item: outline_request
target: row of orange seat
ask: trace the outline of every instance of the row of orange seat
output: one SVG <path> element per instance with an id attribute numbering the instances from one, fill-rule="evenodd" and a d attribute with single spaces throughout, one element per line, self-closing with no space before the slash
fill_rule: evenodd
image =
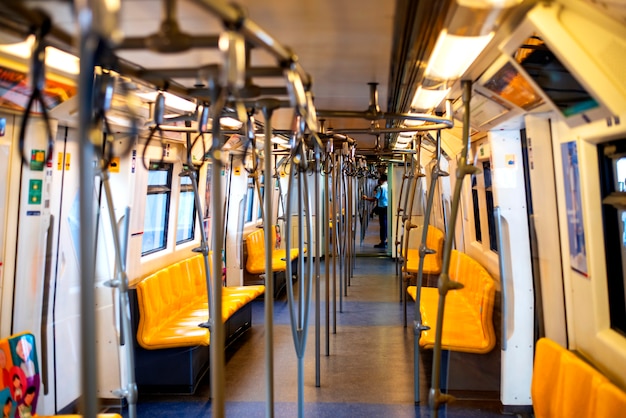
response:
<path id="1" fill-rule="evenodd" d="M 493 322 L 493 313 L 496 290 L 495 282 L 489 273 L 476 261 L 467 255 L 456 250 L 452 250 L 450 262 L 449 276 L 451 280 L 457 281 L 465 285 L 462 289 L 450 291 L 446 297 L 442 336 L 442 349 L 447 350 L 474 353 L 487 353 L 495 347 L 496 337 Z M 420 297 L 420 311 L 423 324 L 431 329 L 421 332 L 419 343 L 422 348 L 433 348 L 435 343 L 436 321 L 439 298 L 438 288 L 428 287 L 422 287 Z M 416 286 L 409 286 L 407 292 L 415 301 L 417 290 Z"/>
<path id="2" fill-rule="evenodd" d="M 196 255 L 155 272 L 141 281 L 136 285 L 139 314 L 139 321 L 137 333 L 137 341 L 142 347 L 150 350 L 156 349 L 195 346 L 199 345 L 208 346 L 211 340 L 208 329 L 197 326 L 208 320 L 208 312 L 207 291 L 203 255 Z M 228 287 L 222 288 L 222 318 L 225 322 L 241 308 L 264 293 L 264 285 Z"/>
<path id="3" fill-rule="evenodd" d="M 533 406 L 536 418 L 556 418 L 565 417 L 588 418 L 613 418 L 626 416 L 626 393 L 613 384 L 602 374 L 575 354 L 553 341 L 543 337 L 537 343 L 534 364 L 531 391 Z"/>
<path id="4" fill-rule="evenodd" d="M 250 274 L 264 274 L 266 267 L 266 259 L 265 236 L 264 229 L 261 228 L 249 234 L 245 239 L 247 252 L 246 269 Z M 277 249 L 275 246 L 271 248 L 271 257 L 272 261 L 271 272 L 285 272 L 287 268 L 287 261 L 291 262 L 297 258 L 299 254 L 298 249 L 290 249 L 288 254 L 286 249 Z M 272 235 L 271 242 L 276 244 L 276 227 L 272 225 Z"/>

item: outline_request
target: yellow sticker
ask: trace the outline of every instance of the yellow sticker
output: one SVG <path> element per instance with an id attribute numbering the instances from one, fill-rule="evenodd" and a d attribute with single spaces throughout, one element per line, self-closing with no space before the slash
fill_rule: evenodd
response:
<path id="1" fill-rule="evenodd" d="M 241 174 L 241 167 L 235 167 L 234 170 L 234 175 L 236 176 L 240 176 Z"/>
<path id="2" fill-rule="evenodd" d="M 70 170 L 70 165 L 71 155 L 70 153 L 66 153 L 65 160 L 65 170 L 68 171 Z"/>
<path id="3" fill-rule="evenodd" d="M 60 152 L 58 154 L 57 166 L 57 170 L 60 171 L 62 170 L 63 166 L 63 154 L 64 153 Z"/>
<path id="4" fill-rule="evenodd" d="M 110 162 L 108 168 L 110 173 L 119 173 L 120 171 L 120 161 L 119 157 L 113 157 Z"/>

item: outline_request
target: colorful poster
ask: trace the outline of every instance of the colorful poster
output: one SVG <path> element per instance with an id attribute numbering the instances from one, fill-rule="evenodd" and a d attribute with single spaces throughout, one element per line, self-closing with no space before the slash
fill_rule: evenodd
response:
<path id="1" fill-rule="evenodd" d="M 25 110 L 32 92 L 27 77 L 25 73 L 0 66 L 0 107 L 21 111 Z M 43 99 L 48 111 L 77 94 L 77 87 L 48 79 L 45 82 L 43 94 Z M 37 101 L 31 111 L 32 113 L 41 113 L 40 105 Z"/>
<path id="2" fill-rule="evenodd" d="M 566 202 L 570 264 L 574 270 L 586 276 L 588 276 L 584 230 L 583 225 L 582 200 L 581 195 L 579 169 L 576 142 L 574 141 L 561 144 L 561 153 L 562 159 Z"/>

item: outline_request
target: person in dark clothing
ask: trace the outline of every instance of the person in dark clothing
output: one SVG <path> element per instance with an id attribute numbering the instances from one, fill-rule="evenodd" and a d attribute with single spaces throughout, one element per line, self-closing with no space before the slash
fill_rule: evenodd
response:
<path id="1" fill-rule="evenodd" d="M 376 190 L 376 193 L 374 197 L 370 197 L 363 195 L 363 199 L 370 201 L 377 202 L 376 212 L 379 216 L 380 234 L 380 243 L 374 246 L 376 248 L 387 248 L 387 242 L 388 216 L 387 212 L 388 200 L 388 194 L 387 175 L 383 174 L 379 180 L 379 184 Z"/>

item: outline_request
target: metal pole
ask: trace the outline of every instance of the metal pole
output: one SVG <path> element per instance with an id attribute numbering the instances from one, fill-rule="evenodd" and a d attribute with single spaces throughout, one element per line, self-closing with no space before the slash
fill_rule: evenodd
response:
<path id="1" fill-rule="evenodd" d="M 434 200 L 434 195 L 438 177 L 447 174 L 440 171 L 439 163 L 441 152 L 441 131 L 437 131 L 437 146 L 435 158 L 434 157 L 435 164 L 432 170 L 431 180 L 424 219 L 424 223 L 419 251 L 420 258 L 419 263 L 418 274 L 416 282 L 416 294 L 414 310 L 414 324 L 413 328 L 414 332 L 414 395 L 415 403 L 419 403 L 420 399 L 419 386 L 420 388 L 419 371 L 419 340 L 421 336 L 421 332 L 430 328 L 422 324 L 420 307 L 422 280 L 423 276 L 423 267 L 426 254 L 433 254 L 437 251 L 426 247 L 428 228 Z"/>
<path id="2" fill-rule="evenodd" d="M 109 179 L 109 173 L 106 167 L 101 175 L 105 192 L 105 196 L 113 238 L 115 254 L 115 262 L 116 278 L 112 286 L 118 288 L 122 333 L 126 350 L 126 363 L 127 383 L 126 387 L 121 387 L 115 394 L 128 400 L 130 418 L 136 418 L 137 414 L 136 405 L 138 393 L 135 378 L 134 356 L 132 346 L 133 337 L 131 331 L 130 308 L 128 294 L 128 278 L 126 272 L 127 243 L 130 218 L 130 208 L 126 208 L 123 226 L 123 231 L 124 243 L 122 243 L 115 218 L 113 199 Z"/>
<path id="3" fill-rule="evenodd" d="M 221 140 L 220 115 L 222 106 L 217 104 L 223 90 L 210 79 L 209 83 L 214 95 L 212 102 L 217 103 L 214 107 L 212 133 L 212 144 L 210 152 L 210 158 L 213 173 L 211 181 L 211 208 L 215 221 L 211 231 L 213 299 L 210 309 L 211 337 L 210 347 L 212 411 L 213 417 L 222 418 L 225 414 L 224 404 L 225 400 L 224 383 L 225 340 L 224 333 L 224 323 L 222 317 L 222 281 L 217 279 L 221 276 L 224 222 L 223 213 L 223 199 L 221 179 L 222 164 L 220 156 Z"/>
<path id="4" fill-rule="evenodd" d="M 339 156 L 335 155 L 332 158 L 336 161 L 333 167 L 333 185 L 332 218 L 332 229 L 333 251 L 333 271 L 332 288 L 333 310 L 333 334 L 337 334 L 337 260 L 339 253 L 339 220 L 340 216 L 337 212 L 338 208 L 338 201 L 339 195 L 338 190 Z"/>
<path id="5" fill-rule="evenodd" d="M 263 104 L 262 111 L 265 121 L 264 162 L 264 205 L 265 209 L 264 226 L 265 246 L 266 250 L 265 255 L 265 297 L 264 302 L 265 324 L 265 357 L 266 379 L 266 417 L 270 418 L 274 416 L 274 384 L 273 319 L 274 285 L 272 267 L 272 254 L 271 249 L 276 245 L 272 240 L 273 234 L 271 228 L 275 228 L 272 217 L 273 210 L 272 207 L 273 183 L 274 179 L 270 174 L 272 170 L 271 164 L 272 146 L 271 140 L 272 134 L 271 120 L 274 109 L 273 105 L 267 102 Z M 286 262 L 290 263 L 290 256 L 287 256 Z M 287 248 L 287 255 L 291 250 Z M 288 276 L 286 280 L 292 280 Z M 280 182 L 279 177 L 276 181 Z"/>
<path id="6" fill-rule="evenodd" d="M 405 242 L 404 246 L 408 255 L 410 235 L 410 231 L 418 226 L 412 222 L 414 199 L 416 190 L 420 175 L 419 168 L 420 164 L 419 159 L 419 151 L 416 157 L 417 158 L 416 167 L 414 167 L 413 180 L 411 184 L 410 198 L 408 202 L 408 210 L 406 214 L 407 218 L 405 222 Z M 404 313 L 404 327 L 407 327 L 407 303 L 406 286 L 411 276 L 408 270 L 408 256 L 403 258 L 404 264 L 403 268 L 402 289 Z"/>
<path id="7" fill-rule="evenodd" d="M 400 245 L 401 243 L 399 226 L 400 228 L 400 221 L 403 210 L 402 204 L 402 200 L 406 179 L 408 178 L 406 166 L 406 153 L 403 156 L 403 173 L 401 185 L 398 198 L 398 203 L 396 215 L 396 229 L 395 227 L 396 236 L 395 243 L 394 241 L 396 252 L 396 261 L 395 266 L 396 270 L 396 276 L 399 276 L 401 272 L 400 265 L 402 262 L 403 254 L 399 254 Z M 402 285 L 400 288 L 402 289 Z"/>
<path id="8" fill-rule="evenodd" d="M 95 63 L 95 53 L 98 43 L 96 37 L 83 28 L 80 40 L 80 73 L 78 77 L 78 83 L 80 159 L 79 163 L 80 177 L 79 182 L 80 192 L 79 212 L 81 225 L 80 232 L 80 280 L 81 312 L 80 319 L 82 344 L 81 349 L 81 380 L 83 393 L 80 399 L 81 404 L 80 410 L 85 418 L 95 418 L 98 411 L 97 383 L 98 379 L 96 348 L 95 282 L 95 256 L 96 248 L 95 243 L 94 194 L 94 174 L 93 163 L 95 159 L 94 144 L 90 137 L 94 90 L 93 85 L 93 71 Z M 83 10 L 80 14 L 85 14 L 84 18 L 89 10 Z"/>
<path id="9" fill-rule="evenodd" d="M 320 167 L 320 150 L 319 146 L 315 145 L 315 160 L 314 164 L 315 170 L 314 176 L 315 176 L 314 184 L 315 192 L 315 245 L 315 271 L 314 275 L 315 279 L 315 349 L 316 387 L 320 387 L 321 383 L 320 370 L 321 366 L 320 357 L 320 337 L 321 319 L 320 306 L 321 302 L 320 298 L 321 294 L 320 289 L 320 264 L 321 252 L 320 248 L 321 244 L 321 230 L 320 226 L 321 220 L 324 217 L 320 210 L 321 174 Z"/>
<path id="10" fill-rule="evenodd" d="M 450 258 L 456 222 L 460 201 L 463 178 L 467 175 L 479 172 L 477 168 L 467 163 L 468 159 L 471 139 L 469 135 L 470 119 L 470 105 L 472 82 L 468 80 L 462 80 L 464 112 L 463 125 L 463 136 L 464 146 L 456 173 L 456 181 L 453 195 L 450 219 L 443 252 L 442 269 L 438 282 L 439 296 L 433 357 L 432 385 L 429 394 L 429 398 L 433 418 L 438 418 L 438 407 L 442 404 L 454 399 L 451 395 L 441 393 L 440 383 L 441 377 L 441 347 L 445 300 L 448 291 L 463 288 L 461 283 L 450 280 L 449 276 Z"/>
<path id="11" fill-rule="evenodd" d="M 325 252 L 325 303 L 326 313 L 325 318 L 326 326 L 325 330 L 326 338 L 326 356 L 329 356 L 330 347 L 330 276 L 331 262 L 330 258 L 331 228 L 332 217 L 331 200 L 331 185 L 330 176 L 333 174 L 329 171 L 325 171 L 325 206 L 324 210 Z M 326 160 L 331 159 L 331 165 L 332 163 L 332 153 L 327 152 L 326 156 Z M 332 146 L 332 141 L 329 140 L 330 146 Z"/>

